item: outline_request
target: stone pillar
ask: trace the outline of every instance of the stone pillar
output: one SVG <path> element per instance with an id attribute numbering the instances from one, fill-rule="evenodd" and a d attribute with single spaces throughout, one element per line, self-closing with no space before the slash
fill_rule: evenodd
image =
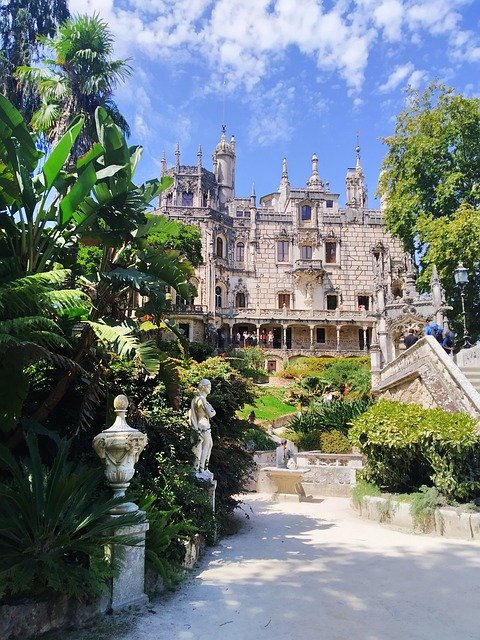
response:
<path id="1" fill-rule="evenodd" d="M 310 326 L 310 349 L 313 350 L 314 348 L 314 334 L 315 328 L 312 326 Z"/>
<path id="2" fill-rule="evenodd" d="M 260 346 L 260 326 L 258 323 L 256 326 L 256 334 L 257 346 Z"/>
<path id="3" fill-rule="evenodd" d="M 368 329 L 367 327 L 363 327 L 364 348 L 365 352 L 366 351 L 368 350 L 367 339 L 368 333 Z"/>
<path id="4" fill-rule="evenodd" d="M 341 328 L 338 324 L 336 327 L 336 350 L 339 351 L 340 349 L 340 332 Z"/>
<path id="5" fill-rule="evenodd" d="M 134 466 L 147 443 L 147 436 L 136 429 L 129 426 L 125 418 L 128 407 L 128 397 L 119 394 L 114 401 L 116 417 L 113 425 L 96 436 L 91 444 L 104 465 L 106 477 L 115 497 L 119 498 L 119 504 L 109 512 L 114 535 L 127 535 L 138 540 L 135 546 L 116 544 L 105 550 L 112 558 L 121 560 L 121 568 L 118 576 L 111 580 L 110 605 L 114 611 L 133 604 L 140 604 L 149 602 L 144 590 L 145 566 L 145 536 L 149 526 L 146 520 L 131 526 L 116 526 L 116 522 L 123 515 L 133 513 L 145 516 L 144 512 L 139 512 L 137 504 L 122 500 L 135 472 Z"/>
<path id="6" fill-rule="evenodd" d="M 284 326 L 282 328 L 282 348 L 286 349 L 287 347 L 287 340 L 286 338 L 287 328 L 288 327 Z"/>

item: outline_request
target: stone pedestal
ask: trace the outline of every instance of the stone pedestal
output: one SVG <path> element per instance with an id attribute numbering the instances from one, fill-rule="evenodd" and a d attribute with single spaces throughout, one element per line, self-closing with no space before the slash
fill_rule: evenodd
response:
<path id="1" fill-rule="evenodd" d="M 115 529 L 115 534 L 132 536 L 141 540 L 137 546 L 113 545 L 111 552 L 114 558 L 122 560 L 122 566 L 119 575 L 111 581 L 111 609 L 115 611 L 131 605 L 144 604 L 148 603 L 148 598 L 144 591 L 145 577 L 145 536 L 149 526 L 148 521 L 131 527 L 122 527 Z M 111 515 L 113 526 L 118 516 Z"/>

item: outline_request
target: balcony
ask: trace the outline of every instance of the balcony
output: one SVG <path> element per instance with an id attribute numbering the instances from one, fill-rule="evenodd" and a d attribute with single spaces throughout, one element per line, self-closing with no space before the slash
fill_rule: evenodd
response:
<path id="1" fill-rule="evenodd" d="M 295 261 L 293 273 L 296 274 L 321 275 L 325 272 L 322 260 L 315 259 L 301 259 Z"/>
<path id="2" fill-rule="evenodd" d="M 202 305 L 196 305 L 181 304 L 177 305 L 172 305 L 168 312 L 172 314 L 182 314 L 180 315 L 189 314 L 201 315 L 207 313 L 207 307 Z"/>

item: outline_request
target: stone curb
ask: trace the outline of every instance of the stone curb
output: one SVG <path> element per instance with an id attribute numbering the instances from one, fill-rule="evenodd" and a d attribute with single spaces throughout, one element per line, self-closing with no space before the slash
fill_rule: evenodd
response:
<path id="1" fill-rule="evenodd" d="M 410 503 L 398 501 L 393 498 L 374 496 L 364 496 L 359 507 L 352 503 L 352 508 L 362 517 L 411 532 L 432 534 L 449 538 L 480 541 L 480 513 L 471 513 L 453 508 L 437 508 L 432 516 L 420 527 L 415 527 L 410 512 Z"/>

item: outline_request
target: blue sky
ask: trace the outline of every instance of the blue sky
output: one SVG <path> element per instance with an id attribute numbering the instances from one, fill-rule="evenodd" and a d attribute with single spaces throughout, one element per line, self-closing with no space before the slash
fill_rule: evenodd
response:
<path id="1" fill-rule="evenodd" d="M 436 78 L 468 96 L 480 96 L 480 0 L 186 0 L 69 0 L 72 13 L 98 13 L 109 25 L 116 40 L 116 57 L 129 58 L 134 71 L 132 78 L 116 92 L 115 100 L 132 127 L 131 143 L 144 145 L 144 154 L 137 176 L 145 180 L 159 175 L 162 151 L 171 166 L 177 141 L 181 148 L 181 164 L 196 164 L 198 145 L 202 145 L 204 167 L 211 169 L 211 155 L 220 136 L 222 122 L 227 125 L 227 137 L 234 133 L 237 141 L 236 196 L 249 196 L 253 182 L 258 196 L 277 190 L 281 175 L 282 159 L 286 156 L 291 186 L 302 187 L 310 175 L 312 153 L 318 154 L 320 175 L 343 200 L 346 168 L 354 165 L 357 133 L 372 206 L 379 206 L 374 197 L 381 162 L 386 149 L 380 139 L 394 131 L 395 118 L 404 106 L 407 84 L 420 89 Z"/>

